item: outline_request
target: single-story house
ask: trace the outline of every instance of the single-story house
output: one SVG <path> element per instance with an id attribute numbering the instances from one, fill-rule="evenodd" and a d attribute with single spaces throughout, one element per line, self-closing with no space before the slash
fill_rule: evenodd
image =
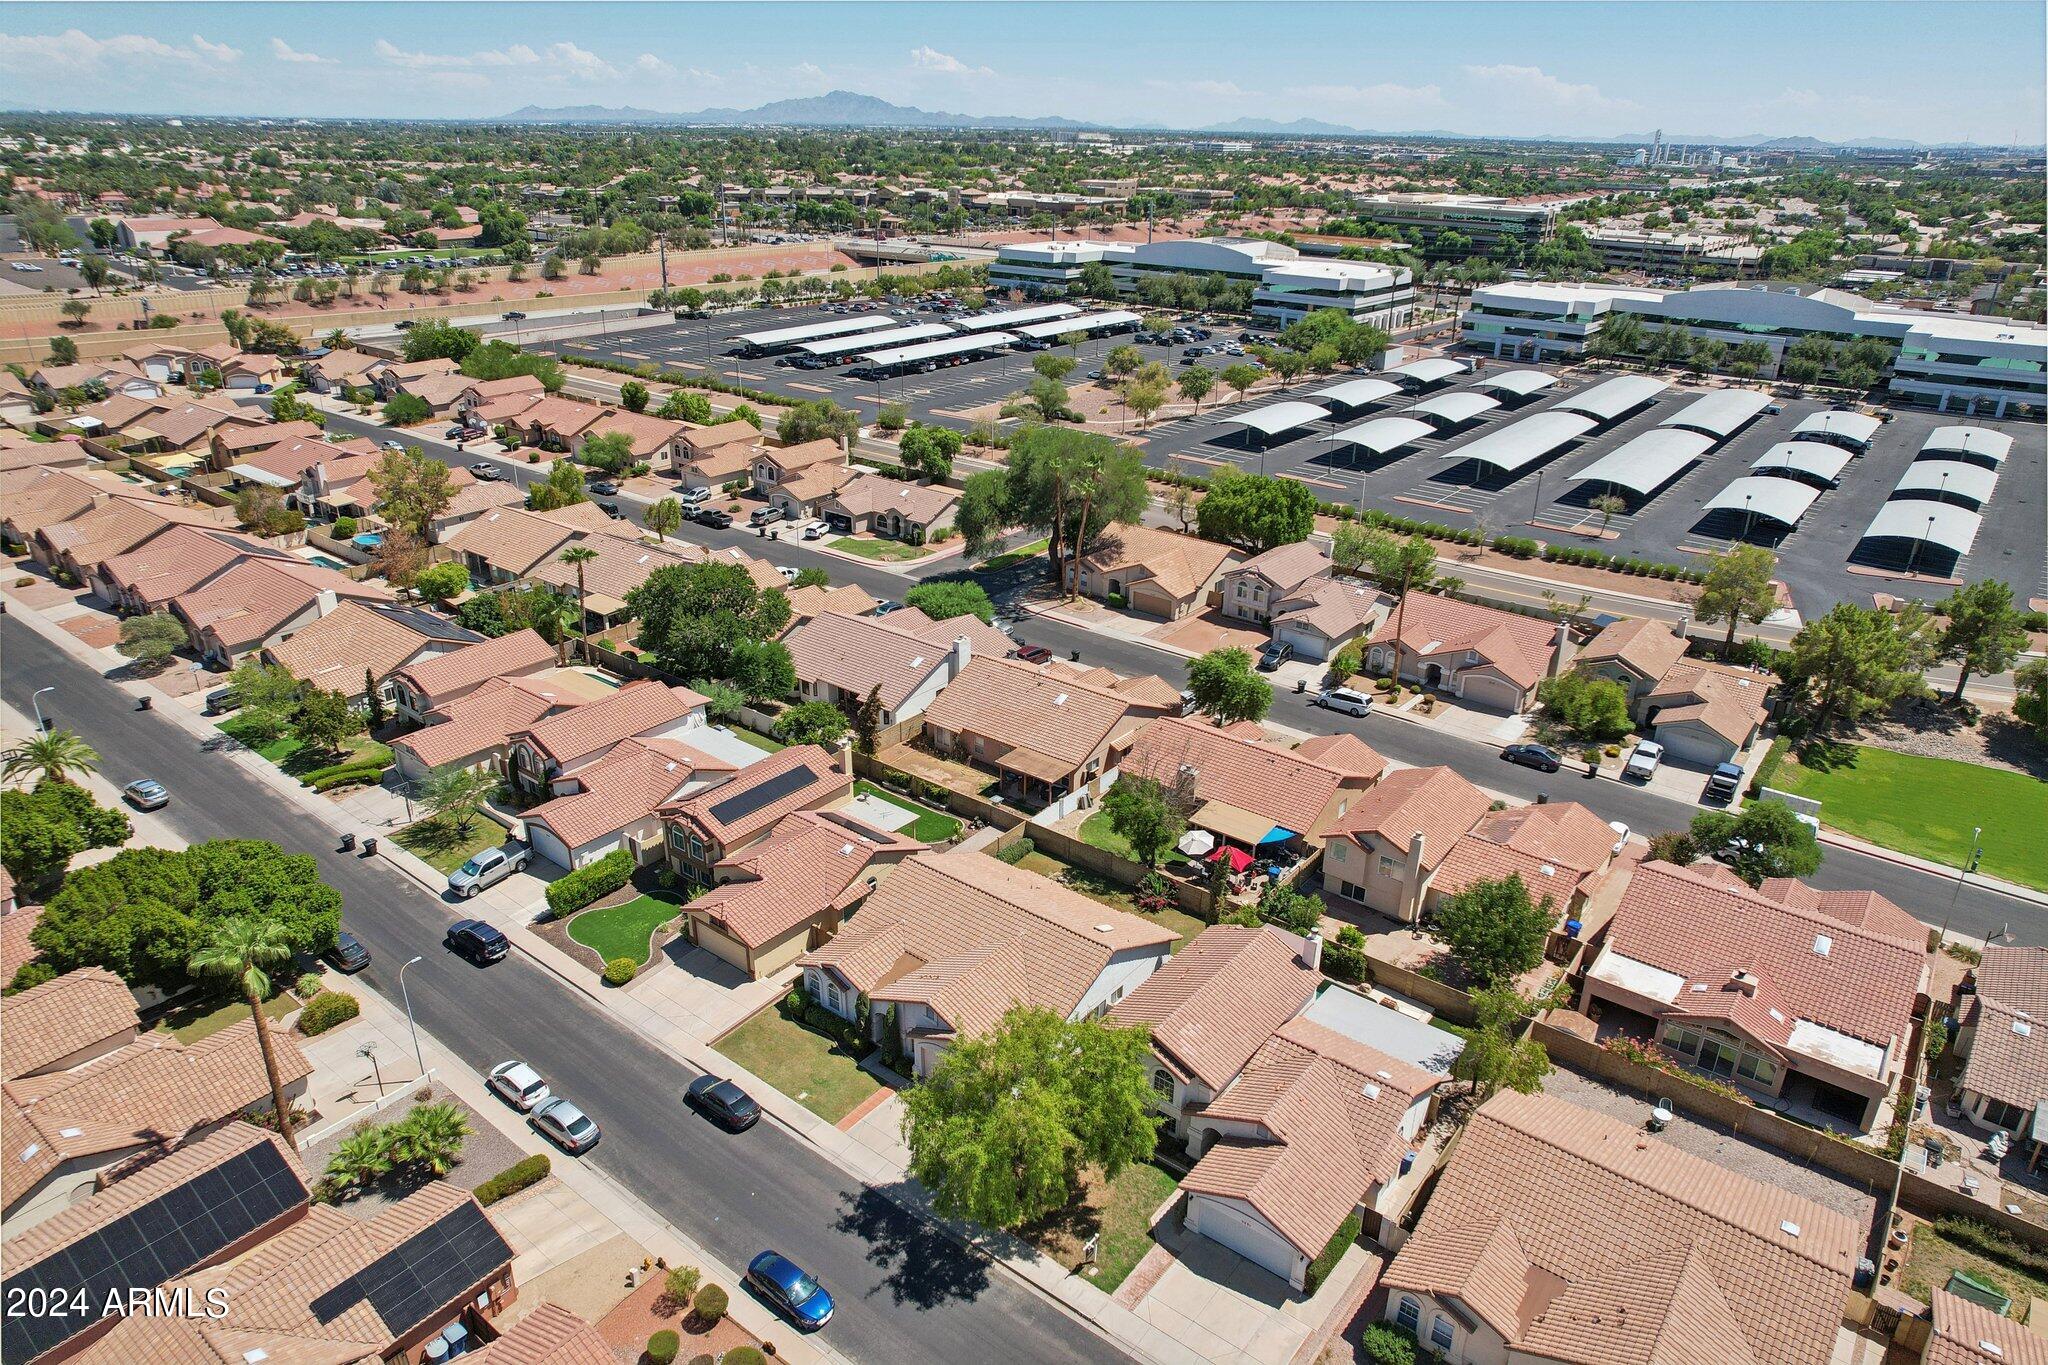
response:
<path id="1" fill-rule="evenodd" d="M 1397 675 L 1403 682 L 1455 696 L 1484 708 L 1510 712 L 1526 711 L 1533 703 L 1537 686 L 1546 678 L 1556 676 L 1570 662 L 1571 648 L 1568 626 L 1446 596 L 1411 591 L 1367 641 L 1365 659 L 1368 672 Z"/>
<path id="2" fill-rule="evenodd" d="M 1272 639 L 1290 645 L 1298 657 L 1315 661 L 1328 661 L 1353 641 L 1378 629 L 1392 610 L 1394 600 L 1374 587 L 1329 577 L 1316 577 L 1275 603 L 1271 624 Z"/>
<path id="3" fill-rule="evenodd" d="M 854 475 L 851 465 L 820 463 L 797 472 L 790 478 L 775 485 L 767 494 L 768 503 L 781 511 L 786 519 L 793 522 L 804 522 L 820 517 L 824 506 Z"/>
<path id="4" fill-rule="evenodd" d="M 1230 546 L 1188 535 L 1135 524 L 1113 526 L 1096 539 L 1093 548 L 1080 559 L 1078 593 L 1100 600 L 1122 599 L 1132 610 L 1164 619 L 1179 619 L 1201 609 L 1225 569 L 1237 559 Z"/>
<path id="5" fill-rule="evenodd" d="M 448 357 L 434 357 L 415 361 L 386 360 L 371 368 L 370 375 L 378 402 L 387 402 L 403 393 L 412 391 L 413 385 L 425 380 L 457 375 L 459 363 Z"/>
<path id="6" fill-rule="evenodd" d="M 839 534 L 869 533 L 914 544 L 924 544 L 934 532 L 953 526 L 961 491 L 944 485 L 911 483 L 870 472 L 859 473 L 820 503 L 819 514 Z"/>
<path id="7" fill-rule="evenodd" d="M 282 668 L 308 686 L 341 693 L 359 706 L 368 707 L 368 686 L 375 686 L 381 700 L 391 699 L 390 674 L 410 664 L 480 642 L 483 637 L 435 613 L 421 608 L 348 600 L 287 638 L 262 649 L 263 662 Z"/>
<path id="8" fill-rule="evenodd" d="M 916 611 L 917 625 L 896 626 L 901 612 L 880 618 L 824 612 L 796 627 L 783 638 L 794 663 L 800 700 L 829 702 L 853 711 L 875 695 L 885 727 L 921 714 L 975 655 L 995 649 L 1007 654 L 1008 638 L 969 615 L 938 623 Z"/>
<path id="9" fill-rule="evenodd" d="M 1147 717 L 1134 712 L 1132 699 L 1109 690 L 1048 675 L 1009 659 L 973 656 L 924 712 L 923 736 L 934 749 L 997 772 L 1005 799 L 1046 806 L 1094 783 L 1121 760 L 1135 731 Z"/>
<path id="10" fill-rule="evenodd" d="M 336 609 L 342 601 L 389 603 L 394 599 L 389 590 L 298 559 L 249 558 L 219 574 L 197 588 L 171 599 L 168 609 L 185 624 L 194 647 L 209 664 L 231 667 L 246 655 L 288 640 L 298 631 Z"/>
<path id="11" fill-rule="evenodd" d="M 1120 765 L 1120 780 L 1146 778 L 1195 802 L 1187 822 L 1253 854 L 1271 854 L 1283 848 L 1298 852 L 1322 846 L 1328 833 L 1387 770 L 1386 760 L 1353 735 L 1331 736 L 1313 754 L 1221 729 L 1200 718 L 1155 718 L 1137 731 Z"/>
<path id="12" fill-rule="evenodd" d="M 1457 839 L 1423 884 L 1423 917 L 1428 918 L 1445 897 L 1457 894 L 1476 883 L 1519 876 L 1535 901 L 1548 900 L 1555 908 L 1559 924 L 1576 917 L 1621 851 L 1625 836 L 1588 807 L 1578 803 L 1539 801 L 1484 813 L 1467 833 Z"/>
<path id="13" fill-rule="evenodd" d="M 428 525 L 428 541 L 437 545 L 450 538 L 456 531 L 493 511 L 524 505 L 525 494 L 518 486 L 502 481 L 484 481 L 473 479 L 454 488 L 448 504 Z"/>
<path id="14" fill-rule="evenodd" d="M 197 587 L 246 557 L 289 558 L 284 552 L 244 534 L 203 527 L 172 525 L 132 550 L 100 561 L 88 579 L 93 592 L 125 613 L 147 613 L 163 610 L 170 600 Z"/>
<path id="15" fill-rule="evenodd" d="M 626 596 L 660 568 L 679 566 L 692 562 L 681 545 L 671 548 L 615 534 L 595 533 L 576 537 L 574 547 L 594 551 L 596 558 L 576 566 L 563 561 L 559 552 L 534 567 L 528 576 L 534 582 L 546 584 L 574 599 L 581 588 L 581 603 L 591 629 L 596 632 L 631 618 Z"/>
<path id="16" fill-rule="evenodd" d="M 540 565 L 552 559 L 576 537 L 577 529 L 557 519 L 530 512 L 519 506 L 505 506 L 485 512 L 457 528 L 442 541 L 467 566 L 474 581 L 488 584 L 511 583 L 526 577 Z"/>
<path id="17" fill-rule="evenodd" d="M 555 666 L 556 651 L 531 627 L 512 632 L 401 667 L 391 675 L 392 695 L 398 719 L 411 724 L 426 724 L 429 713 L 453 704 L 495 678 L 529 676 Z"/>
<path id="18" fill-rule="evenodd" d="M 785 589 L 792 611 L 790 630 L 794 630 L 808 620 L 828 611 L 850 616 L 866 616 L 873 612 L 880 603 L 857 584 L 845 584 L 834 587 L 813 584 Z"/>
<path id="19" fill-rule="evenodd" d="M 1640 722 L 1642 701 L 1665 675 L 1686 656 L 1686 640 L 1667 623 L 1646 616 L 1612 621 L 1589 639 L 1575 657 L 1574 668 L 1590 676 L 1619 683 L 1627 690 L 1630 717 Z"/>
<path id="20" fill-rule="evenodd" d="M 1966 1062 L 1957 1087 L 1958 1098 L 1975 1123 L 2039 1142 L 2048 1141 L 2048 1133 L 2033 1126 L 2048 1104 L 2048 948 L 1991 943 L 1973 973 L 1975 991 L 1962 996 L 1953 1051 Z"/>

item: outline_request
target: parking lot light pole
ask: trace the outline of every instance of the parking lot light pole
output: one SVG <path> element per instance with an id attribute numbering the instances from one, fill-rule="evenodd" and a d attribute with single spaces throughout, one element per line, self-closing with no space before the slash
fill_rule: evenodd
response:
<path id="1" fill-rule="evenodd" d="M 409 1028 L 415 1048 L 416 1061 L 422 1079 L 426 1073 L 417 1028 L 409 998 L 409 992 L 405 979 L 406 970 L 423 960 L 422 956 L 416 955 L 401 966 L 400 981 L 402 995 L 407 1015 Z"/>
<path id="2" fill-rule="evenodd" d="M 32 704 L 36 717 L 38 732 L 47 731 L 49 726 L 40 708 L 39 699 L 44 693 L 57 691 L 56 686 L 50 685 L 36 690 L 32 695 Z"/>

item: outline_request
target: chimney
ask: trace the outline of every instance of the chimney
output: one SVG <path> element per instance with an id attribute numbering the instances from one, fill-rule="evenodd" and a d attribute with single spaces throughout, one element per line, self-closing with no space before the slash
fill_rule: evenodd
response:
<path id="1" fill-rule="evenodd" d="M 1744 970 L 1735 970 L 1731 976 L 1731 981 L 1735 988 L 1745 995 L 1753 998 L 1757 992 L 1760 980 L 1752 973 Z"/>
<path id="2" fill-rule="evenodd" d="M 337 593 L 332 589 L 323 588 L 317 592 L 315 605 L 317 617 L 323 617 L 335 610 L 338 604 Z"/>
<path id="3" fill-rule="evenodd" d="M 1553 653 L 1545 675 L 1550 678 L 1555 678 L 1565 671 L 1569 665 L 1574 652 L 1568 620 L 1559 619 L 1553 641 Z"/>
<path id="4" fill-rule="evenodd" d="M 952 676 L 956 677 L 964 670 L 972 656 L 971 643 L 967 635 L 963 634 L 955 637 L 951 645 L 952 663 Z"/>
<path id="5" fill-rule="evenodd" d="M 1681 641 L 1689 640 L 1690 617 L 1683 614 L 1674 627 L 1674 632 Z"/>
<path id="6" fill-rule="evenodd" d="M 834 757 L 835 765 L 840 772 L 850 778 L 853 774 L 853 751 L 851 738 L 843 736 L 838 741 Z"/>
<path id="7" fill-rule="evenodd" d="M 1423 892 L 1423 873 L 1426 839 L 1423 831 L 1417 830 L 1411 837 L 1406 869 L 1403 878 L 1402 898 L 1408 919 L 1412 922 L 1419 919 Z"/>
<path id="8" fill-rule="evenodd" d="M 1310 932 L 1304 939 L 1298 958 L 1302 965 L 1309 971 L 1319 971 L 1324 942 L 1322 932 L 1318 929 Z"/>

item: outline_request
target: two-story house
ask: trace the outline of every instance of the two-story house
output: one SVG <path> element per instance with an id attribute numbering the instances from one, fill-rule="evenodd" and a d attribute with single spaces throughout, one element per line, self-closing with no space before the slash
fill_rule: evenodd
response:
<path id="1" fill-rule="evenodd" d="M 664 806 L 661 812 L 666 828 L 667 858 L 679 875 L 701 884 L 714 880 L 717 866 L 768 836 L 782 818 L 799 810 L 818 810 L 840 805 L 852 791 L 851 748 L 843 747 L 835 754 L 813 744 L 788 747 L 746 766 L 722 786 Z"/>

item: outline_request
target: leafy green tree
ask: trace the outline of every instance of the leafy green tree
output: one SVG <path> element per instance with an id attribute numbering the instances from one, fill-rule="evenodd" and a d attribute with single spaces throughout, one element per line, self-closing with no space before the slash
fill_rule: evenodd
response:
<path id="1" fill-rule="evenodd" d="M 584 476 L 576 465 L 567 460 L 559 460 L 552 465 L 545 479 L 528 487 L 527 508 L 536 511 L 555 510 L 588 500 Z"/>
<path id="2" fill-rule="evenodd" d="M 1469 1085 L 1476 1098 L 1485 1099 L 1503 1088 L 1526 1094 L 1537 1092 L 1551 1067 L 1546 1051 L 1536 1039 L 1521 1036 L 1522 1022 L 1535 1008 L 1529 1000 L 1510 987 L 1500 986 L 1474 992 L 1475 1026 L 1451 1069 L 1453 1077 Z"/>
<path id="3" fill-rule="evenodd" d="M 1776 800 L 1759 800 L 1748 803 L 1740 812 L 1704 811 L 1694 817 L 1689 832 L 1697 849 L 1720 856 L 1745 882 L 1754 887 L 1771 878 L 1808 876 L 1820 866 L 1823 855 L 1814 832 L 1785 802 Z"/>
<path id="4" fill-rule="evenodd" d="M 1292 886 L 1273 882 L 1261 893 L 1257 906 L 1258 918 L 1286 929 L 1291 933 L 1304 936 L 1316 929 L 1325 912 L 1325 905 L 1318 897 L 1302 893 Z"/>
<path id="5" fill-rule="evenodd" d="M 351 737 L 361 733 L 365 719 L 340 691 L 308 688 L 302 695 L 291 723 L 292 732 L 306 747 L 330 754 L 339 753 Z"/>
<path id="6" fill-rule="evenodd" d="M 854 711 L 852 718 L 856 752 L 871 756 L 876 752 L 885 712 L 880 699 L 879 684 L 874 684 L 868 695 Z"/>
<path id="7" fill-rule="evenodd" d="M 295 533 L 304 528 L 304 515 L 297 510 L 286 506 L 280 493 L 274 488 L 258 486 L 247 489 L 238 495 L 235 504 L 236 515 L 242 526 L 258 536 L 269 537 Z"/>
<path id="8" fill-rule="evenodd" d="M 775 641 L 789 621 L 792 609 L 784 591 L 760 589 L 741 565 L 709 561 L 701 564 L 663 566 L 627 594 L 628 605 L 639 622 L 643 648 L 651 649 L 660 668 L 681 677 L 737 681 L 737 653 L 743 645 Z M 795 687 L 788 687 L 752 694 L 764 699 L 784 695 Z"/>
<path id="9" fill-rule="evenodd" d="M 237 735 L 260 745 L 276 739 L 286 732 L 297 709 L 302 686 L 299 680 L 286 669 L 251 658 L 236 667 L 228 683 L 229 700 L 237 710 L 234 723 Z"/>
<path id="10" fill-rule="evenodd" d="M 608 474 L 619 475 L 627 471 L 635 459 L 631 435 L 624 431 L 615 430 L 603 432 L 587 437 L 575 457 L 583 464 Z"/>
<path id="11" fill-rule="evenodd" d="M 78 363 L 79 354 L 76 342 L 68 336 L 56 335 L 49 338 L 49 357 L 51 365 L 68 366 Z"/>
<path id="12" fill-rule="evenodd" d="M 665 543 L 666 535 L 677 532 L 683 520 L 682 508 L 678 498 L 672 496 L 663 498 L 649 505 L 643 515 L 643 524 L 657 534 L 658 542 Z"/>
<path id="13" fill-rule="evenodd" d="M 413 589 L 423 597 L 438 604 L 444 604 L 467 589 L 470 583 L 468 571 L 462 563 L 454 561 L 444 561 L 429 566 L 413 576 Z"/>
<path id="14" fill-rule="evenodd" d="M 713 414 L 709 400 L 703 395 L 678 388 L 670 392 L 656 414 L 666 420 L 678 420 L 693 423 L 700 426 L 712 424 Z"/>
<path id="15" fill-rule="evenodd" d="M 1255 554 L 1280 546 L 1305 540 L 1312 531 L 1317 498 L 1301 481 L 1226 470 L 1218 471 L 1195 512 L 1201 537 L 1233 544 Z"/>
<path id="16" fill-rule="evenodd" d="M 1015 520 L 1009 501 L 1010 478 L 1004 471 L 992 470 L 971 475 L 965 482 L 955 516 L 955 527 L 962 533 L 965 553 L 970 557 L 981 557 L 995 546 Z"/>
<path id="17" fill-rule="evenodd" d="M 2021 665 L 2015 672 L 2015 693 L 2013 712 L 2019 720 L 2030 727 L 2037 737 L 2048 741 L 2048 659 L 2035 659 Z"/>
<path id="18" fill-rule="evenodd" d="M 431 818 L 451 828 L 460 836 L 466 837 L 472 828 L 483 803 L 496 788 L 499 779 L 487 769 L 480 767 L 462 767 L 450 764 L 434 769 L 422 783 L 417 798 Z"/>
<path id="19" fill-rule="evenodd" d="M 1921 673 L 1935 650 L 1924 614 L 1913 608 L 1898 615 L 1846 602 L 1837 604 L 1827 615 L 1808 622 L 1795 636 L 1780 669 L 1790 695 L 1811 710 L 1815 735 L 1825 735 L 1836 721 L 1854 721 L 1924 686 Z"/>
<path id="20" fill-rule="evenodd" d="M 289 962 L 293 950 L 287 931 L 278 923 L 253 916 L 239 916 L 210 923 L 187 964 L 193 975 L 223 977 L 233 981 L 249 1006 L 269 1086 L 278 1129 L 288 1147 L 297 1148 L 295 1128 L 268 1022 L 261 1009 L 264 999 L 274 993 L 266 968 Z"/>
<path id="21" fill-rule="evenodd" d="M 423 1175 L 446 1176 L 458 1159 L 465 1140 L 474 1131 L 462 1111 L 451 1103 L 428 1103 L 416 1107 L 404 1117 L 383 1127 L 393 1166 Z"/>
<path id="22" fill-rule="evenodd" d="M 1189 689 L 1199 710 L 1213 717 L 1220 726 L 1243 720 L 1262 720 L 1270 708 L 1272 697 L 1271 685 L 1257 673 L 1250 654 L 1241 648 L 1218 648 L 1190 661 L 1187 675 Z"/>
<path id="23" fill-rule="evenodd" d="M 425 320 L 419 322 L 407 332 L 403 348 L 403 359 L 408 362 L 446 358 L 462 362 L 482 344 L 481 333 L 436 320 Z"/>
<path id="24" fill-rule="evenodd" d="M 491 339 L 476 347 L 461 361 L 460 372 L 466 377 L 481 381 L 490 381 L 531 374 L 540 379 L 546 392 L 557 393 L 565 381 L 558 360 L 544 352 L 528 352 L 506 342 Z"/>
<path id="25" fill-rule="evenodd" d="M 1064 583 L 1071 589 L 1078 583 L 1079 560 L 1087 545 L 1111 524 L 1137 522 L 1149 502 L 1149 487 L 1141 453 L 1105 435 L 1057 427 L 1038 427 L 1020 431 L 1012 438 L 1007 467 L 1007 504 L 1011 521 L 1049 533 L 1052 563 L 1061 569 Z"/>
<path id="26" fill-rule="evenodd" d="M 84 788 L 73 783 L 45 778 L 29 791 L 11 788 L 0 792 L 0 863 L 26 891 L 46 886 L 64 873 L 72 857 L 93 848 L 114 847 L 126 842 L 133 830 L 124 811 L 99 807 Z"/>
<path id="27" fill-rule="evenodd" d="M 1934 609 L 1946 619 L 1939 641 L 1940 657 L 1957 663 L 1958 677 L 1950 701 L 1960 702 L 1971 674 L 1996 674 L 2009 669 L 2031 640 L 2021 613 L 2014 604 L 2012 588 L 2003 582 L 1984 580 L 1958 589 Z"/>
<path id="28" fill-rule="evenodd" d="M 281 391 L 273 394 L 270 409 L 271 418 L 277 422 L 305 422 L 324 428 L 327 423 L 327 414 L 293 393 Z"/>
<path id="29" fill-rule="evenodd" d="M 1084 1167 L 1096 1167 L 1111 1181 L 1131 1164 L 1148 1158 L 1156 1141 L 1157 1119 L 1151 1112 L 1149 1044 L 1144 1030 L 1111 1028 L 1096 1020 L 1068 1022 L 1045 1010 L 1014 1007 L 992 1028 L 954 1043 L 923 1083 L 905 1092 L 904 1132 L 911 1175 L 932 1192 L 939 1216 L 968 1219 L 990 1228 L 1013 1228 L 1051 1214 L 1070 1203 Z"/>
<path id="30" fill-rule="evenodd" d="M 1071 396 L 1066 386 L 1058 380 L 1042 375 L 1035 375 L 1022 393 L 1014 397 L 1003 409 L 1003 416 L 1027 417 L 1042 423 L 1058 423 L 1071 409 Z"/>
<path id="31" fill-rule="evenodd" d="M 167 612 L 153 612 L 146 615 L 123 619 L 120 629 L 119 652 L 146 668 L 159 667 L 188 642 L 188 635 L 180 619 Z"/>
<path id="32" fill-rule="evenodd" d="M 590 628 L 590 616 L 585 604 L 587 600 L 585 580 L 586 565 L 598 557 L 597 552 L 587 545 L 576 543 L 563 550 L 559 556 L 561 562 L 572 567 L 576 575 L 577 589 L 576 595 L 578 622 L 587 656 Z"/>
<path id="33" fill-rule="evenodd" d="M 1629 716 L 1627 690 L 1618 682 L 1574 670 L 1538 684 L 1538 697 L 1549 720 L 1567 733 L 1578 739 L 1598 743 L 1612 742 L 1628 734 L 1633 725 Z"/>
<path id="34" fill-rule="evenodd" d="M 904 599 L 906 605 L 922 610 L 935 621 L 943 621 L 966 615 L 974 616 L 985 624 L 993 623 L 994 605 L 985 589 L 978 583 L 956 579 L 934 579 L 922 583 L 906 592 Z"/>
<path id="35" fill-rule="evenodd" d="M 791 583 L 791 588 L 814 587 L 831 587 L 830 576 L 826 569 L 816 566 L 808 566 L 798 571 Z"/>
<path id="36" fill-rule="evenodd" d="M 1467 975 L 1484 988 L 1508 983 L 1541 963 L 1546 939 L 1558 916 L 1549 895 L 1537 903 L 1517 872 L 1502 879 L 1477 881 L 1439 902 L 1430 925 L 1431 933 L 1445 944 Z"/>
<path id="37" fill-rule="evenodd" d="M 937 481 L 950 477 L 954 461 L 965 443 L 961 433 L 950 428 L 919 425 L 904 431 L 899 441 L 901 459 L 904 465 Z"/>
<path id="38" fill-rule="evenodd" d="M 1201 401 L 1213 388 L 1216 381 L 1215 373 L 1206 366 L 1197 365 L 1185 369 L 1177 379 L 1176 386 L 1182 397 L 1193 404 L 1195 412 L 1199 413 Z"/>
<path id="39" fill-rule="evenodd" d="M 774 723 L 775 737 L 783 743 L 793 745 L 811 744 L 831 749 L 849 730 L 849 720 L 838 707 L 829 702 L 814 700 L 799 703 L 784 710 Z"/>
<path id="40" fill-rule="evenodd" d="M 1112 827 L 1147 867 L 1155 865 L 1162 854 L 1175 843 L 1187 825 L 1158 781 L 1147 777 L 1125 776 L 1102 797 L 1102 807 Z"/>
<path id="41" fill-rule="evenodd" d="M 1039 375 L 1057 382 L 1063 383 L 1069 374 L 1076 368 L 1077 362 L 1071 357 L 1048 351 L 1034 355 L 1031 362 L 1032 369 Z"/>
<path id="42" fill-rule="evenodd" d="M 53 728 L 32 735 L 0 755 L 0 779 L 11 782 L 33 775 L 38 782 L 71 783 L 76 777 L 99 771 L 99 753 L 70 729 Z"/>
<path id="43" fill-rule="evenodd" d="M 1149 424 L 1150 419 L 1166 401 L 1167 385 L 1162 379 L 1141 377 L 1130 380 L 1122 389 L 1122 400 L 1127 409 L 1139 416 L 1141 429 Z"/>
<path id="44" fill-rule="evenodd" d="M 785 445 L 792 446 L 820 439 L 832 439 L 846 444 L 858 438 L 860 424 L 859 415 L 826 399 L 814 399 L 800 402 L 785 409 L 779 422 L 777 434 Z"/>
<path id="45" fill-rule="evenodd" d="M 1105 355 L 1103 367 L 1105 374 L 1113 378 L 1121 378 L 1136 372 L 1143 364 L 1142 355 L 1135 346 L 1124 344 L 1114 348 Z"/>
<path id="46" fill-rule="evenodd" d="M 1733 652 L 1735 634 L 1741 622 L 1760 623 L 1779 607 L 1773 578 L 1776 567 L 1775 555 L 1765 547 L 1742 545 L 1711 556 L 1693 602 L 1698 619 L 1707 625 L 1727 621 L 1723 650 L 1724 656 Z"/>
<path id="47" fill-rule="evenodd" d="M 619 396 L 621 405 L 629 411 L 636 413 L 644 412 L 650 399 L 650 392 L 644 384 L 634 380 L 626 380 L 620 387 Z"/>
<path id="48" fill-rule="evenodd" d="M 787 647 L 778 640 L 743 640 L 733 649 L 731 657 L 732 683 L 743 692 L 749 701 L 760 702 L 779 699 L 793 693 L 798 686 L 792 657 Z"/>
<path id="49" fill-rule="evenodd" d="M 400 393 L 386 403 L 381 410 L 384 419 L 388 425 L 402 427 L 415 425 L 428 421 L 433 414 L 426 400 L 414 394 Z"/>

